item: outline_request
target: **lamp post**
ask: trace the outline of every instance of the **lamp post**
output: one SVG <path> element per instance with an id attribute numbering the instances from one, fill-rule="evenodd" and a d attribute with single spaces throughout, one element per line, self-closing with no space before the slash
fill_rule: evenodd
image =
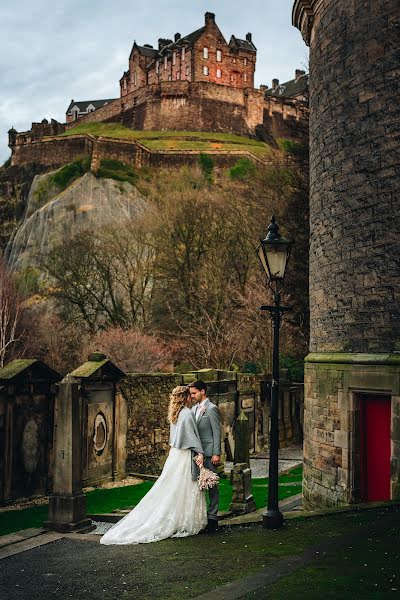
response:
<path id="1" fill-rule="evenodd" d="M 278 496 L 278 454 L 279 440 L 278 417 L 279 387 L 279 339 L 280 325 L 283 314 L 292 307 L 284 307 L 280 304 L 284 278 L 293 241 L 282 238 L 279 232 L 279 228 L 274 216 L 272 216 L 267 235 L 259 244 L 257 251 L 262 266 L 267 276 L 268 285 L 273 293 L 275 303 L 271 306 L 266 305 L 260 306 L 261 310 L 267 310 L 270 314 L 273 326 L 272 384 L 271 389 L 270 420 L 270 449 L 269 468 L 268 501 L 267 511 L 263 513 L 262 527 L 269 529 L 277 529 L 283 525 L 283 514 L 279 511 Z"/>

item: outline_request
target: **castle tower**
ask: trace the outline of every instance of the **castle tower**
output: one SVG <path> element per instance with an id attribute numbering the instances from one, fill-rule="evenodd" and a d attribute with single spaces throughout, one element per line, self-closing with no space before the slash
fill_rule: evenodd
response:
<path id="1" fill-rule="evenodd" d="M 306 505 L 322 507 L 400 497 L 400 184 L 400 104 L 399 100 L 400 10 L 399 0 L 294 0 L 293 23 L 301 32 L 310 49 L 310 179 L 311 189 L 310 212 L 310 308 L 311 326 L 310 353 L 306 360 L 306 382 L 304 495 Z"/>

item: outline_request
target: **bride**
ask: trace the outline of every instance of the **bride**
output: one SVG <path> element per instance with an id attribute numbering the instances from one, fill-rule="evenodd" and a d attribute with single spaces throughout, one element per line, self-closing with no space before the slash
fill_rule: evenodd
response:
<path id="1" fill-rule="evenodd" d="M 161 474 L 157 481 L 146 495 L 133 510 L 111 528 L 100 540 L 100 544 L 132 544 L 153 542 L 170 537 L 184 537 L 197 534 L 207 523 L 205 492 L 199 490 L 196 479 L 197 475 L 196 464 L 201 467 L 204 458 L 203 451 L 194 415 L 190 409 L 190 395 L 188 386 L 177 386 L 171 391 L 168 418 L 170 425 L 170 451 Z M 197 453 L 195 461 L 191 458 Z"/>

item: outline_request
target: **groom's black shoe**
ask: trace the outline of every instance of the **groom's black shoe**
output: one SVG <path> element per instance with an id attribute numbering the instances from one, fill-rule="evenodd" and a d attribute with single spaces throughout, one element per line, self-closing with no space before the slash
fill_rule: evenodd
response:
<path id="1" fill-rule="evenodd" d="M 217 533 L 218 529 L 218 520 L 214 519 L 208 519 L 208 522 L 206 528 L 206 532 L 209 534 L 213 534 Z"/>

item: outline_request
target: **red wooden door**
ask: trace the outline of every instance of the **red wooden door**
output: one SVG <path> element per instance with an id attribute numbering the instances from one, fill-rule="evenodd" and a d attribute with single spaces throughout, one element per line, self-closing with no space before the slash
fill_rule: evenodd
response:
<path id="1" fill-rule="evenodd" d="M 390 500 L 390 473 L 391 441 L 390 437 L 391 425 L 391 402 L 389 397 L 362 396 L 360 405 L 361 425 L 360 429 L 361 439 L 361 490 L 363 499 L 368 502 Z"/>

